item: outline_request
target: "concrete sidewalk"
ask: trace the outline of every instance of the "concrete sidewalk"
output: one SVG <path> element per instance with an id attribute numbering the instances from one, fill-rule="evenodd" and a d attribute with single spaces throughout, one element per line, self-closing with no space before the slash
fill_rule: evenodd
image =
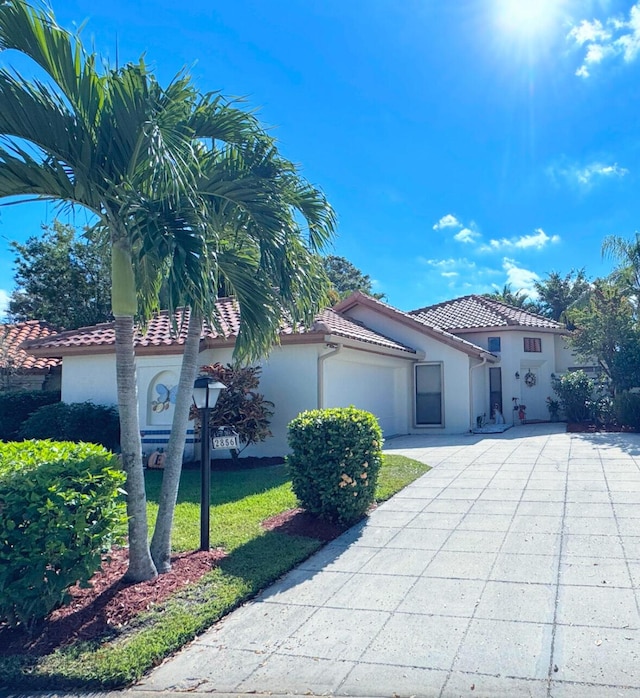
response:
<path id="1" fill-rule="evenodd" d="M 136 698 L 166 692 L 233 694 L 328 694 L 358 696 L 523 696 L 563 698 L 640 697 L 640 439 L 638 435 L 572 435 L 561 433 L 565 425 L 536 425 L 516 428 L 500 435 L 453 437 L 405 437 L 388 442 L 387 450 L 428 462 L 434 469 L 377 509 L 365 522 L 355 527 L 167 661 L 130 692 Z"/>

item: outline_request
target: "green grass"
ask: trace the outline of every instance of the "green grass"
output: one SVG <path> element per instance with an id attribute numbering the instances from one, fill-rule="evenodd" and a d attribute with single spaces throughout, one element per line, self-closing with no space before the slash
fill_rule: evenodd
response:
<path id="1" fill-rule="evenodd" d="M 125 686 L 140 678 L 150 668 L 310 555 L 322 545 L 318 540 L 263 531 L 260 521 L 297 505 L 284 465 L 262 469 L 212 473 L 211 546 L 223 546 L 229 554 L 218 567 L 153 610 L 136 619 L 127 630 L 114 638 L 97 643 L 78 643 L 45 657 L 35 659 L 24 655 L 0 659 L 0 688 L 59 689 L 81 688 L 98 690 Z M 175 520 L 173 546 L 176 551 L 197 549 L 199 545 L 199 472 L 187 470 L 183 473 Z M 428 470 L 428 466 L 401 456 L 385 456 L 376 493 L 376 501 L 384 501 Z M 152 470 L 147 474 L 150 526 L 155 522 L 161 474 Z"/>
<path id="2" fill-rule="evenodd" d="M 384 462 L 380 472 L 376 489 L 376 501 L 379 502 L 385 501 L 422 475 L 431 469 L 430 466 L 407 457 L 399 455 L 392 455 L 384 454 Z"/>

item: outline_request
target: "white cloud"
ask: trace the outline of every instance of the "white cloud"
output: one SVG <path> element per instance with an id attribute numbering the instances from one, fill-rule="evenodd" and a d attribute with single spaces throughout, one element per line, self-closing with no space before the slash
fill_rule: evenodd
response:
<path id="1" fill-rule="evenodd" d="M 593 163 L 576 172 L 576 175 L 579 182 L 583 184 L 590 184 L 594 178 L 601 177 L 605 178 L 616 177 L 623 177 L 629 173 L 628 169 L 621 167 L 616 163 L 612 165 L 605 165 L 601 163 Z"/>
<path id="2" fill-rule="evenodd" d="M 7 310 L 8 312 L 10 294 L 6 290 L 0 289 L 0 322 L 6 317 Z"/>
<path id="3" fill-rule="evenodd" d="M 587 20 L 582 20 L 579 25 L 572 28 L 568 35 L 568 37 L 573 39 L 578 45 L 591 44 L 596 42 L 607 41 L 611 40 L 611 32 L 605 28 L 600 20 L 589 21 Z"/>
<path id="4" fill-rule="evenodd" d="M 557 244 L 561 238 L 557 235 L 548 236 L 540 227 L 532 234 L 511 238 L 491 239 L 488 245 L 483 245 L 480 249 L 481 252 L 492 252 L 508 250 L 529 249 L 541 250 L 549 244 Z"/>
<path id="5" fill-rule="evenodd" d="M 640 1 L 634 4 L 630 9 L 628 18 L 610 17 L 603 22 L 597 19 L 592 21 L 584 20 L 570 30 L 567 36 L 568 40 L 585 51 L 582 64 L 576 71 L 576 75 L 583 78 L 591 76 L 591 69 L 605 60 L 617 56 L 622 56 L 626 62 L 632 62 L 640 52 Z"/>
<path id="6" fill-rule="evenodd" d="M 446 228 L 462 228 L 463 226 L 454 215 L 450 214 L 445 214 L 437 223 L 433 225 L 433 230 L 440 230 Z"/>
<path id="7" fill-rule="evenodd" d="M 562 178 L 568 181 L 569 183 L 582 188 L 587 188 L 605 180 L 616 178 L 620 179 L 629 174 L 629 169 L 622 167 L 617 163 L 607 164 L 598 161 L 582 166 L 575 164 L 550 166 L 547 171 L 552 179 Z"/>
<path id="8" fill-rule="evenodd" d="M 459 276 L 459 272 L 453 271 L 448 271 L 446 272 L 442 272 L 441 275 L 442 277 L 447 278 L 457 277 Z"/>
<path id="9" fill-rule="evenodd" d="M 476 263 L 465 258 L 431 259 L 419 258 L 420 262 L 434 268 L 442 270 L 444 272 L 465 269 L 471 269 L 476 267 Z"/>
<path id="10" fill-rule="evenodd" d="M 503 258 L 502 266 L 507 275 L 506 280 L 507 284 L 511 285 L 515 292 L 523 291 L 533 298 L 537 298 L 537 293 L 535 289 L 535 282 L 540 280 L 539 275 L 532 271 L 518 265 L 515 259 Z"/>
<path id="11" fill-rule="evenodd" d="M 467 227 L 465 227 L 454 235 L 454 239 L 460 242 L 465 243 L 471 243 L 475 242 L 479 237 L 480 239 L 480 234 L 476 231 L 474 231 Z"/>

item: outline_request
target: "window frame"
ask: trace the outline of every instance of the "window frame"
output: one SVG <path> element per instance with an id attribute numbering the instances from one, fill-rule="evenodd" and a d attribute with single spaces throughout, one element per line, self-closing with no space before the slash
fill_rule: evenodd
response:
<path id="1" fill-rule="evenodd" d="M 487 342 L 487 347 L 489 352 L 494 353 L 501 353 L 501 336 L 489 336 Z M 491 347 L 492 341 L 497 342 L 497 349 Z"/>
<path id="2" fill-rule="evenodd" d="M 425 429 L 439 429 L 445 427 L 445 385 L 444 362 L 440 361 L 424 361 L 419 363 L 414 364 L 413 377 L 413 422 L 414 428 Z M 423 366 L 438 366 L 440 371 L 440 413 L 441 419 L 440 423 L 419 423 L 417 412 L 417 397 L 418 399 L 417 385 L 418 369 Z"/>
<path id="3" fill-rule="evenodd" d="M 524 353 L 542 353 L 542 337 L 523 337 L 523 349 Z"/>

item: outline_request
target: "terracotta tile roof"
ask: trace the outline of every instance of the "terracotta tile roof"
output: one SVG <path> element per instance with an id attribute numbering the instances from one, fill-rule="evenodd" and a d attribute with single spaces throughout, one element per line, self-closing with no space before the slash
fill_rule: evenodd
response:
<path id="1" fill-rule="evenodd" d="M 115 324 L 110 322 L 63 332 L 51 337 L 30 343 L 29 347 L 40 352 L 48 349 L 55 350 L 86 347 L 106 347 L 115 345 Z M 142 347 L 179 346 L 184 344 L 187 335 L 188 313 L 179 308 L 172 318 L 164 311 L 153 317 L 148 323 L 144 332 L 137 330 L 135 337 L 135 346 Z M 231 337 L 237 335 L 239 328 L 239 316 L 235 302 L 231 299 L 222 299 L 217 302 L 222 333 L 207 325 L 203 329 L 202 338 L 218 339 Z"/>
<path id="2" fill-rule="evenodd" d="M 331 309 L 325 309 L 317 318 L 312 328 L 312 331 L 320 331 L 377 345 L 400 350 L 416 354 L 415 349 L 408 347 L 386 336 L 372 330 L 361 323 L 352 319 L 343 316 Z"/>
<path id="3" fill-rule="evenodd" d="M 22 343 L 57 334 L 58 329 L 44 322 L 32 321 L 12 324 L 0 324 L 0 367 L 21 372 L 45 372 L 61 363 L 60 358 L 42 357 L 37 357 L 29 353 L 22 348 Z"/>
<path id="4" fill-rule="evenodd" d="M 400 310 L 382 301 L 357 291 L 336 305 L 333 310 L 344 314 L 354 307 L 361 305 L 376 309 L 388 317 L 393 318 L 417 330 L 425 333 L 443 342 L 472 356 L 485 357 L 490 361 L 497 361 L 498 357 L 490 353 L 486 349 L 459 337 L 435 325 L 430 324 L 411 314 Z"/>
<path id="5" fill-rule="evenodd" d="M 343 317 L 328 308 L 320 314 L 309 330 L 295 330 L 289 325 L 282 326 L 281 335 L 286 336 L 297 334 L 331 334 L 388 348 L 414 353 L 416 351 L 390 338 L 376 332 L 355 321 Z M 105 323 L 99 325 L 68 331 L 30 343 L 30 348 L 39 353 L 48 351 L 66 353 L 70 350 L 88 347 L 109 347 L 115 344 L 115 323 Z M 177 310 L 172 322 L 166 310 L 150 320 L 144 332 L 137 331 L 135 339 L 135 347 L 175 347 L 183 345 L 187 336 L 188 311 Z M 237 336 L 240 328 L 240 316 L 238 306 L 234 299 L 224 298 L 217 301 L 221 332 L 206 324 L 201 335 L 202 339 L 217 340 L 228 340 Z"/>
<path id="6" fill-rule="evenodd" d="M 477 295 L 470 295 L 411 311 L 410 314 L 428 325 L 434 325 L 449 331 L 459 331 L 467 329 L 476 329 L 500 327 L 514 327 L 537 328 L 564 330 L 563 325 L 547 318 L 492 299 Z"/>

